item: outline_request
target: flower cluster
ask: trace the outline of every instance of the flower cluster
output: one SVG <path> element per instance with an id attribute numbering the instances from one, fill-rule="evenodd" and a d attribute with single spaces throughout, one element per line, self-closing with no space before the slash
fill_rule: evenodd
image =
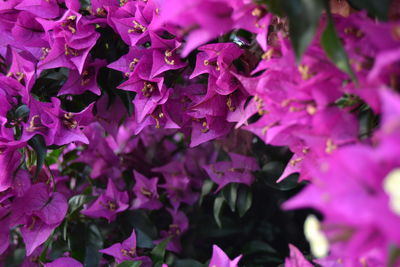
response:
<path id="1" fill-rule="evenodd" d="M 276 182 L 281 183 L 297 174 L 306 185 L 305 189 L 283 204 L 283 209 L 311 208 L 323 215 L 321 221 L 311 214 L 306 220 L 304 230 L 315 262 L 325 266 L 397 266 L 400 253 L 400 148 L 400 15 L 391 11 L 387 21 L 379 21 L 365 11 L 356 9 L 344 0 L 321 1 L 312 8 L 264 1 L 236 0 L 93 0 L 89 2 L 73 0 L 0 0 L 0 261 L 9 262 L 18 249 L 24 248 L 23 266 L 91 266 L 135 262 L 143 266 L 178 266 L 174 260 L 184 250 L 183 239 L 190 230 L 195 206 L 201 206 L 206 196 L 215 198 L 213 216 L 220 227 L 219 215 L 223 202 L 227 202 L 233 212 L 238 211 L 241 218 L 250 208 L 247 191 L 256 180 L 255 173 L 263 173 L 264 162 L 251 149 L 258 139 L 267 145 L 287 147 L 291 157 Z M 213 245 L 210 267 L 237 267 L 242 256 L 231 260 L 217 245 Z M 294 245 L 289 244 L 290 255 L 285 260 L 285 266 L 313 266 Z M 309 12 L 314 9 L 315 25 L 296 25 L 296 8 Z M 102 240 L 81 249 L 76 238 L 81 234 Z M 85 254 L 95 250 L 95 263 L 90 263 Z M 130 229 L 117 228 L 125 221 Z M 147 222 L 157 217 L 154 227 Z M 298 28 L 304 31 L 303 35 L 296 32 Z"/>

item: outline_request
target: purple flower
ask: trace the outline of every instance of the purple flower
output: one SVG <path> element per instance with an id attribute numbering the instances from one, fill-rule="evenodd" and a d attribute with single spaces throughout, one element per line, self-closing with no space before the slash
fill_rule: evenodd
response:
<path id="1" fill-rule="evenodd" d="M 400 209 L 397 184 L 400 180 L 399 170 L 400 166 L 399 156 L 400 144 L 397 137 L 389 136 L 382 139 L 377 147 L 373 148 L 366 145 L 354 145 L 341 148 L 327 159 L 322 159 L 318 167 L 309 168 L 311 171 L 312 183 L 305 188 L 302 192 L 284 204 L 284 208 L 303 208 L 307 207 L 314 208 L 322 212 L 324 216 L 323 226 L 324 232 L 329 241 L 339 240 L 331 243 L 331 256 L 344 259 L 349 262 L 358 262 L 365 257 L 370 264 L 376 260 L 385 261 L 378 255 L 384 255 L 389 244 L 400 245 L 400 236 L 395 226 L 400 223 L 399 215 Z M 354 158 L 358 158 L 355 163 Z"/>
<path id="2" fill-rule="evenodd" d="M 107 94 L 103 94 L 96 102 L 96 120 L 104 129 L 107 132 L 115 138 L 117 134 L 120 121 L 126 116 L 128 116 L 128 113 L 122 102 L 120 98 L 116 98 L 111 102 L 109 97 Z"/>
<path id="3" fill-rule="evenodd" d="M 145 266 L 149 266 L 151 263 L 151 259 L 146 256 L 138 256 L 137 252 L 136 243 L 136 235 L 134 230 L 133 229 L 131 236 L 127 239 L 122 242 L 123 243 L 118 243 L 114 244 L 110 247 L 100 250 L 100 252 L 114 257 L 117 264 L 118 264 L 124 261 L 142 261 L 142 265 Z"/>
<path id="4" fill-rule="evenodd" d="M 50 194 L 46 184 L 41 183 L 31 186 L 30 188 L 23 196 L 16 199 L 12 205 L 11 224 L 12 226 L 19 225 L 23 225 L 21 228 L 21 232 L 26 248 L 26 255 L 28 256 L 39 246 L 44 243 L 56 227 L 61 223 L 65 216 L 68 208 L 67 202 L 65 198 L 62 194 L 55 192 Z"/>
<path id="5" fill-rule="evenodd" d="M 14 180 L 17 173 L 17 171 L 21 162 L 21 153 L 16 149 L 8 149 L 3 151 L 2 151 L 0 155 L 0 192 L 2 192 L 6 190 L 12 186 Z"/>
<path id="6" fill-rule="evenodd" d="M 36 19 L 38 17 L 29 12 L 23 11 L 19 13 L 16 22 L 11 31 L 12 37 L 15 41 L 25 46 L 24 53 L 29 51 L 34 55 L 36 59 L 40 59 L 40 50 L 30 49 L 27 47 L 34 47 L 32 48 L 43 47 L 47 47 L 47 43 L 45 39 L 45 33 L 40 23 L 38 23 Z"/>
<path id="7" fill-rule="evenodd" d="M 181 252 L 182 248 L 180 240 L 183 233 L 184 233 L 188 230 L 189 224 L 187 216 L 181 211 L 167 208 L 168 211 L 172 217 L 172 222 L 169 226 L 169 229 L 166 231 L 164 230 L 160 232 L 161 237 L 163 238 L 154 242 L 158 243 L 167 238 L 171 238 L 171 239 L 167 245 L 167 250 L 177 253 Z"/>
<path id="8" fill-rule="evenodd" d="M 104 138 L 104 130 L 98 122 L 96 122 L 89 125 L 84 131 L 86 136 L 88 136 L 89 142 L 87 149 L 83 151 L 79 158 L 79 161 L 84 162 L 91 165 L 91 172 L 90 174 L 93 179 L 103 178 L 112 179 L 116 179 L 121 177 L 121 170 L 120 161 L 117 155 L 113 151 L 110 147 L 109 143 Z M 114 114 L 108 114 L 112 116 Z M 101 121 L 100 118 L 97 120 Z"/>
<path id="9" fill-rule="evenodd" d="M 249 185 L 253 182 L 254 178 L 251 172 L 259 169 L 257 162 L 254 158 L 241 155 L 234 153 L 228 153 L 232 161 L 222 161 L 212 164 L 204 166 L 203 167 L 213 182 L 214 181 L 218 186 L 216 192 L 220 191 L 224 186 L 230 183 L 243 183 Z"/>
<path id="10" fill-rule="evenodd" d="M 11 229 L 10 221 L 10 217 L 12 201 L 11 200 L 13 196 L 13 194 L 9 192 L 0 193 L 0 247 L 0 255 L 1 255 L 6 251 L 10 244 L 10 227 Z"/>
<path id="11" fill-rule="evenodd" d="M 169 200 L 174 208 L 174 209 L 178 209 L 178 208 L 182 202 L 191 205 L 198 199 L 198 193 L 193 191 L 191 187 L 191 180 L 186 173 L 183 163 L 173 161 L 168 164 L 163 166 L 151 169 L 153 171 L 162 173 L 165 179 L 166 183 L 160 186 L 166 189 Z"/>
<path id="12" fill-rule="evenodd" d="M 304 256 L 294 245 L 290 244 L 289 243 L 290 255 L 289 257 L 285 259 L 285 267 L 313 267 L 313 265 L 304 258 Z"/>
<path id="13" fill-rule="evenodd" d="M 24 0 L 19 3 L 19 4 L 15 6 L 16 9 L 21 10 L 27 11 L 38 17 L 48 19 L 57 18 L 60 14 L 60 9 L 56 0 Z"/>
<path id="14" fill-rule="evenodd" d="M 381 137 L 390 136 L 396 137 L 400 132 L 400 96 L 396 93 L 388 89 L 383 89 L 379 91 L 381 103 L 381 124 L 380 128 L 376 134 L 377 138 Z"/>
<path id="15" fill-rule="evenodd" d="M 218 117 L 206 115 L 205 118 L 193 118 L 192 124 L 192 128 L 191 139 L 190 147 L 194 147 L 205 142 L 215 139 L 221 138 L 227 135 L 230 131 L 233 125 L 232 123 L 227 122 L 224 117 Z"/>
<path id="16" fill-rule="evenodd" d="M 132 46 L 129 48 L 129 52 L 107 66 L 108 67 L 122 72 L 128 78 L 133 72 L 137 71 L 141 73 L 146 72 L 147 74 L 146 78 L 150 78 L 150 73 L 152 62 L 152 49 L 148 49 L 140 48 L 136 46 Z"/>
<path id="17" fill-rule="evenodd" d="M 131 46 L 138 44 L 142 44 L 148 40 L 149 40 L 149 28 L 152 28 L 151 24 L 152 20 L 156 13 L 155 6 L 153 2 L 145 3 L 141 1 L 132 1 L 125 4 L 120 8 L 113 12 L 109 13 L 109 23 L 121 37 L 122 40 L 127 44 Z"/>
<path id="18" fill-rule="evenodd" d="M 216 85 L 212 87 L 218 94 L 225 95 L 230 94 L 238 88 L 240 84 L 236 78 L 231 72 L 236 70 L 233 64 L 233 61 L 241 56 L 245 52 L 233 43 L 218 43 L 216 44 L 208 44 L 200 47 L 199 50 L 204 52 L 197 53 L 196 66 L 190 78 L 196 77 L 201 74 L 207 73 L 216 79 L 209 79 L 209 83 L 212 82 Z"/>
<path id="19" fill-rule="evenodd" d="M 61 257 L 49 263 L 47 263 L 43 266 L 46 267 L 83 267 L 83 265 L 78 261 L 70 257 Z"/>
<path id="20" fill-rule="evenodd" d="M 184 0 L 184 1 L 173 0 L 171 1 L 164 1 L 160 8 L 160 19 L 158 20 L 156 25 L 161 25 L 167 22 L 178 26 L 180 31 L 183 33 L 188 33 L 187 42 L 182 52 L 182 56 L 185 57 L 193 50 L 197 47 L 230 30 L 232 26 L 233 22 L 231 17 L 233 9 L 229 5 L 228 1 L 221 0 L 217 1 Z"/>
<path id="21" fill-rule="evenodd" d="M 89 143 L 87 137 L 83 134 L 81 129 L 92 119 L 92 110 L 93 104 L 91 104 L 79 113 L 65 112 L 60 107 L 61 103 L 58 98 L 52 98 L 52 103 L 47 103 L 38 101 L 32 98 L 29 104 L 30 112 L 28 122 L 23 124 L 24 126 L 24 130 L 21 140 L 28 140 L 33 136 L 37 134 L 43 135 L 47 145 L 62 145 L 78 141 L 85 143 Z"/>
<path id="22" fill-rule="evenodd" d="M 89 52 L 96 42 L 100 34 L 95 31 L 95 26 L 87 19 L 80 14 L 72 10 L 67 10 L 59 20 L 55 21 L 52 21 L 36 18 L 45 30 L 49 44 L 48 48 L 45 48 L 37 69 L 47 69 L 60 67 L 64 67 L 72 69 L 77 69 L 80 74 L 82 74 Z"/>
<path id="23" fill-rule="evenodd" d="M 28 89 L 32 88 L 33 84 L 35 81 L 35 69 L 36 61 L 34 57 L 29 53 L 25 51 L 18 52 L 14 49 L 11 49 L 12 59 L 11 65 L 9 70 L 8 75 L 9 76 L 15 77 L 16 80 L 25 85 L 26 88 Z M 20 93 L 24 96 L 24 100 L 26 101 L 26 97 L 23 92 Z M 26 89 L 22 90 L 26 92 Z"/>
<path id="24" fill-rule="evenodd" d="M 135 184 L 133 190 L 133 191 L 137 197 L 133 200 L 132 209 L 141 209 L 156 210 L 161 208 L 163 204 L 159 201 L 159 197 L 157 192 L 157 188 L 158 178 L 153 178 L 149 179 L 144 176 L 138 172 L 134 171 L 135 180 Z"/>
<path id="25" fill-rule="evenodd" d="M 89 91 L 97 95 L 101 95 L 101 91 L 97 84 L 97 76 L 100 68 L 106 65 L 106 61 L 96 59 L 95 61 L 87 60 L 83 68 L 82 74 L 77 71 L 79 70 L 73 69 L 69 70 L 68 79 L 59 91 L 58 96 L 68 94 L 77 95 L 82 94 L 86 91 Z"/>
<path id="26" fill-rule="evenodd" d="M 106 218 L 110 222 L 116 219 L 116 214 L 124 211 L 128 209 L 129 205 L 128 203 L 129 199 L 127 192 L 122 192 L 118 191 L 111 179 L 108 179 L 107 187 L 105 192 L 98 197 L 89 207 L 81 211 L 81 213 L 87 216 L 95 218 Z"/>
<path id="27" fill-rule="evenodd" d="M 181 45 L 181 43 L 175 39 L 164 39 L 160 37 L 160 36 L 156 34 L 151 32 L 150 34 L 151 42 L 151 48 L 153 52 L 153 59 L 151 72 L 150 77 L 152 78 L 165 72 L 170 70 L 174 70 L 182 68 L 187 65 L 181 61 L 179 55 L 177 54 L 177 50 Z"/>
<path id="28" fill-rule="evenodd" d="M 222 267 L 238 267 L 238 263 L 242 257 L 242 255 L 239 256 L 232 260 L 225 254 L 223 250 L 218 247 L 217 245 L 213 245 L 213 252 L 212 257 L 209 264 L 209 267 L 215 267 L 213 266 Z"/>

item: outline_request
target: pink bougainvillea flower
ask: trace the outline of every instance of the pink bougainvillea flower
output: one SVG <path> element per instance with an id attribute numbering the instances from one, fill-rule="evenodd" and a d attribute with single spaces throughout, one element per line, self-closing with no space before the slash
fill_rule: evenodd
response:
<path id="1" fill-rule="evenodd" d="M 390 244 L 400 245 L 400 234 L 394 230 L 396 225 L 400 223 L 400 208 L 398 195 L 397 184 L 400 180 L 400 163 L 399 158 L 400 144 L 397 137 L 386 136 L 380 138 L 379 145 L 373 148 L 366 145 L 353 145 L 341 148 L 328 158 L 322 160 L 318 168 L 310 168 L 312 181 L 302 192 L 284 204 L 284 208 L 302 208 L 307 207 L 316 209 L 322 212 L 324 216 L 323 224 L 328 240 L 336 240 L 340 236 L 347 236 L 339 242 L 331 242 L 331 255 L 352 262 L 356 262 L 365 257 L 370 258 L 371 262 L 378 258 L 369 254 L 375 251 L 380 255 L 385 253 Z M 354 158 L 358 159 L 355 165 Z M 365 172 L 366 168 L 370 171 Z"/>
<path id="2" fill-rule="evenodd" d="M 83 134 L 82 129 L 85 126 L 90 122 L 93 116 L 92 111 L 93 103 L 80 112 L 78 113 L 66 112 L 61 109 L 61 101 L 57 98 L 53 97 L 51 103 L 36 101 L 38 100 L 32 98 L 29 104 L 30 114 L 27 123 L 23 123 L 24 127 L 24 131 L 22 136 L 22 140 L 28 140 L 35 135 L 39 134 L 43 136 L 47 145 L 62 145 L 77 141 L 85 143 L 89 143 L 87 137 Z"/>
<path id="3" fill-rule="evenodd" d="M 156 14 L 156 6 L 154 5 L 154 1 L 150 1 L 147 3 L 140 1 L 132 1 L 126 3 L 120 8 L 114 12 L 108 13 L 110 14 L 109 19 L 112 23 L 109 23 L 121 37 L 122 40 L 127 44 L 131 46 L 138 44 L 142 44 L 149 40 L 149 34 L 153 18 Z"/>
<path id="4" fill-rule="evenodd" d="M 227 135 L 230 131 L 233 126 L 233 123 L 227 122 L 225 117 L 213 116 L 207 115 L 203 118 L 195 118 L 197 117 L 192 118 L 192 125 L 191 140 L 190 147 L 194 147 L 211 140 L 221 138 Z"/>
<path id="5" fill-rule="evenodd" d="M 61 257 L 49 263 L 44 264 L 44 267 L 83 267 L 83 264 L 76 260 L 70 257 Z"/>
<path id="6" fill-rule="evenodd" d="M 242 257 L 242 255 L 239 256 L 232 260 L 227 256 L 223 250 L 216 245 L 213 245 L 213 252 L 212 257 L 209 264 L 209 267 L 216 267 L 214 266 L 221 267 L 238 267 L 238 264 L 240 260 Z"/>
<path id="7" fill-rule="evenodd" d="M 121 168 L 120 161 L 118 157 L 109 146 L 108 142 L 104 139 L 104 135 L 105 131 L 98 122 L 94 122 L 85 128 L 84 132 L 87 136 L 89 140 L 88 149 L 83 151 L 82 152 L 79 158 L 79 161 L 84 162 L 91 165 L 91 171 L 90 176 L 94 179 L 104 178 L 111 179 L 115 181 L 121 176 Z"/>
<path id="8" fill-rule="evenodd" d="M 24 104 L 27 104 L 31 98 L 31 96 L 27 87 L 21 84 L 18 80 L 11 77 L 4 76 L 0 76 L 0 92 L 2 96 L 3 94 L 6 101 L 4 101 L 4 105 L 7 105 L 7 102 L 13 106 L 17 105 L 17 98 L 21 97 Z M 29 66 L 28 62 L 26 65 Z"/>
<path id="9" fill-rule="evenodd" d="M 174 70 L 182 68 L 187 65 L 183 62 L 182 62 L 179 56 L 176 52 L 181 45 L 181 43 L 175 39 L 163 39 L 158 34 L 150 33 L 151 42 L 151 46 L 153 53 L 153 59 L 152 68 L 150 76 L 152 78 L 165 72 L 170 70 Z"/>
<path id="10" fill-rule="evenodd" d="M 218 43 L 216 44 L 208 44 L 200 47 L 199 50 L 204 52 L 197 53 L 196 66 L 190 78 L 193 78 L 201 74 L 207 73 L 210 77 L 209 82 L 216 85 L 211 87 L 219 94 L 224 95 L 228 95 L 235 91 L 239 87 L 239 83 L 237 79 L 231 72 L 236 70 L 236 68 L 232 62 L 243 54 L 244 50 L 240 49 L 235 43 Z"/>
<path id="11" fill-rule="evenodd" d="M 285 259 L 285 267 L 313 267 L 313 265 L 305 259 L 303 254 L 300 252 L 298 248 L 291 244 L 289 244 L 290 253 L 289 257 Z"/>
<path id="12" fill-rule="evenodd" d="M 120 98 L 116 98 L 111 101 L 110 102 L 110 98 L 107 94 L 103 94 L 96 102 L 96 119 L 99 124 L 112 136 L 113 136 L 115 139 L 119 130 L 119 122 L 126 116 L 128 116 L 128 113 L 122 102 Z"/>
<path id="13" fill-rule="evenodd" d="M 45 33 L 40 23 L 38 23 L 36 19 L 38 17 L 29 12 L 23 11 L 18 14 L 18 17 L 11 31 L 12 36 L 15 41 L 21 44 L 24 44 L 25 48 L 23 52 L 31 52 L 37 60 L 41 55 L 40 50 L 35 51 L 34 49 L 30 49 L 30 47 L 34 48 L 43 47 L 47 47 L 48 45 L 45 37 Z"/>
<path id="14" fill-rule="evenodd" d="M 163 1 L 159 9 L 160 11 L 160 18 L 157 22 L 157 26 L 167 22 L 178 26 L 182 33 L 188 33 L 187 42 L 182 52 L 182 56 L 185 57 L 193 50 L 197 47 L 230 30 L 232 26 L 233 22 L 231 17 L 233 9 L 229 5 L 228 1 L 223 0 L 215 1 L 208 0 L 206 1 L 194 0 L 196 1 L 188 0 L 182 1 L 174 0 L 170 1 Z"/>
<path id="15" fill-rule="evenodd" d="M 114 257 L 117 264 L 118 264 L 124 261 L 142 261 L 141 267 L 142 266 L 151 266 L 151 261 L 149 257 L 145 256 L 138 256 L 137 252 L 136 241 L 136 235 L 134 230 L 133 229 L 131 236 L 127 239 L 122 242 L 123 243 L 118 243 L 114 244 L 110 247 L 100 250 L 100 252 Z"/>
<path id="16" fill-rule="evenodd" d="M 58 96 L 68 94 L 77 95 L 82 94 L 86 91 L 89 91 L 97 95 L 101 95 L 101 91 L 97 84 L 97 76 L 100 68 L 106 65 L 105 61 L 97 59 L 93 61 L 91 60 L 87 60 L 83 68 L 83 72 L 80 74 L 78 71 L 73 69 L 69 70 L 68 80 L 65 83 L 60 90 Z"/>
<path id="17" fill-rule="evenodd" d="M 10 222 L 10 218 L 12 201 L 11 200 L 13 196 L 14 198 L 14 194 L 9 192 L 4 192 L 0 193 L 0 247 L 0 255 L 1 255 L 9 248 L 10 242 L 10 229 L 11 227 Z"/>
<path id="18" fill-rule="evenodd" d="M 60 67 L 64 67 L 77 70 L 82 75 L 84 66 L 90 51 L 96 43 L 96 42 L 100 34 L 95 31 L 95 27 L 90 20 L 83 16 L 79 13 L 72 10 L 67 10 L 59 20 L 55 21 L 51 21 L 37 18 L 37 20 L 45 30 L 49 44 L 49 46 L 43 50 L 43 54 L 39 63 L 38 69 L 47 69 Z"/>
<path id="19" fill-rule="evenodd" d="M 35 80 L 35 69 L 36 61 L 34 57 L 29 53 L 25 51 L 18 52 L 14 49 L 11 49 L 12 60 L 10 68 L 7 76 L 13 76 L 19 82 L 24 84 L 26 88 L 31 89 Z"/>
<path id="20" fill-rule="evenodd" d="M 9 218 L 5 218 L 0 220 L 0 226 L 1 224 L 0 233 L 0 255 L 1 255 L 9 248 L 10 242 L 10 225 Z"/>
<path id="21" fill-rule="evenodd" d="M 134 171 L 135 183 L 133 191 L 137 197 L 133 200 L 132 209 L 143 209 L 156 210 L 161 208 L 163 204 L 159 201 L 159 197 L 157 192 L 157 188 L 158 178 L 147 178 L 138 172 Z"/>
<path id="22" fill-rule="evenodd" d="M 381 103 L 381 125 L 379 130 L 377 131 L 376 136 L 382 136 L 382 137 L 390 135 L 393 136 L 397 136 L 400 132 L 400 96 L 394 92 L 389 89 L 383 89 L 379 91 Z"/>
<path id="23" fill-rule="evenodd" d="M 1 154 L 0 155 L 0 192 L 2 192 L 6 190 L 12 186 L 13 182 L 14 179 L 17 173 L 18 168 L 20 164 L 21 158 L 21 153 L 17 150 L 19 149 L 6 149 L 8 150 L 3 150 Z"/>
<path id="24" fill-rule="evenodd" d="M 167 208 L 168 211 L 172 217 L 172 222 L 169 226 L 169 229 L 166 231 L 164 230 L 160 232 L 162 239 L 156 241 L 156 243 L 158 243 L 167 238 L 171 238 L 168 244 L 167 245 L 166 249 L 173 252 L 178 253 L 182 251 L 182 248 L 180 240 L 182 235 L 183 234 L 187 231 L 189 226 L 189 222 L 187 217 L 184 212 Z"/>
<path id="25" fill-rule="evenodd" d="M 172 161 L 166 165 L 152 169 L 152 171 L 162 173 L 165 179 L 166 183 L 158 187 L 164 188 L 167 192 L 168 197 L 174 209 L 178 209 L 181 203 L 185 203 L 191 206 L 198 198 L 199 194 L 193 191 L 191 181 L 186 172 L 183 163 L 175 161 Z"/>
<path id="26" fill-rule="evenodd" d="M 155 110 L 157 106 L 165 103 L 168 99 L 170 91 L 171 90 L 167 89 L 163 83 L 164 79 L 159 77 L 151 79 L 147 79 L 147 74 L 140 72 L 136 72 L 131 75 L 129 79 L 118 87 L 119 88 L 124 90 L 133 91 L 137 93 L 133 102 L 135 110 L 135 116 L 138 123 L 141 123 L 147 115 L 149 115 Z"/>
<path id="27" fill-rule="evenodd" d="M 95 218 L 106 218 L 110 222 L 116 219 L 116 214 L 124 211 L 128 209 L 129 205 L 128 203 L 129 199 L 127 192 L 122 192 L 118 191 L 112 180 L 108 179 L 107 187 L 105 192 L 98 197 L 89 207 L 81 211 L 81 213 L 87 216 Z"/>
<path id="28" fill-rule="evenodd" d="M 203 166 L 209 176 L 218 186 L 216 192 L 220 191 L 224 186 L 230 183 L 241 183 L 249 185 L 253 182 L 254 178 L 251 172 L 259 169 L 257 162 L 253 157 L 249 157 L 241 155 L 234 153 L 228 153 L 232 161 L 222 161 L 218 162 L 208 165 Z"/>
<path id="29" fill-rule="evenodd" d="M 23 196 L 16 199 L 12 205 L 11 222 L 11 226 L 21 225 L 21 232 L 26 248 L 26 255 L 28 256 L 39 246 L 44 243 L 56 227 L 61 223 L 65 216 L 68 208 L 68 204 L 65 198 L 62 194 L 56 192 L 50 193 L 47 185 L 43 183 L 39 183 L 30 187 L 30 188 Z"/>
<path id="30" fill-rule="evenodd" d="M 25 1 L 21 1 L 15 8 L 19 10 L 22 10 L 27 11 L 33 14 L 38 17 L 48 19 L 52 19 L 58 17 L 60 14 L 60 9 L 56 0 L 29 0 Z"/>
<path id="31" fill-rule="evenodd" d="M 131 73 L 137 70 L 142 73 L 145 72 L 149 75 L 145 78 L 150 78 L 151 74 L 150 75 L 150 71 L 152 64 L 152 49 L 147 49 L 134 46 L 129 47 L 129 52 L 107 66 L 107 67 L 123 72 L 124 76 L 129 77 Z"/>

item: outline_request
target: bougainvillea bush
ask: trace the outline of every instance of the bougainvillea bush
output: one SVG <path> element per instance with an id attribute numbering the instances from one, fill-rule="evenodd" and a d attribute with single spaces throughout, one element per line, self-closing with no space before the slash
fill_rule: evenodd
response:
<path id="1" fill-rule="evenodd" d="M 122 0 L 0 0 L 0 266 L 92 267 L 97 266 L 142 267 L 192 267 L 279 266 L 296 267 L 327 266 L 400 267 L 400 1 L 385 0 Z"/>

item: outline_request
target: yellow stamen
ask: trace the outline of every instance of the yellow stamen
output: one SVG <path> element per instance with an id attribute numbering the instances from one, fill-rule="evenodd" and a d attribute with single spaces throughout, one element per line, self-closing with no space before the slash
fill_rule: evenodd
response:
<path id="1" fill-rule="evenodd" d="M 299 64 L 298 69 L 301 75 L 303 80 L 307 80 L 311 78 L 312 76 L 309 71 L 310 71 L 310 69 L 308 65 L 300 65 Z"/>
<path id="2" fill-rule="evenodd" d="M 169 58 L 170 57 L 172 57 L 172 52 L 168 50 L 166 50 L 165 53 L 165 55 L 164 59 L 166 63 L 170 65 L 174 65 L 175 63 L 176 62 L 172 59 L 171 61 Z"/>
<path id="3" fill-rule="evenodd" d="M 146 196 L 150 198 L 152 195 L 152 194 L 147 188 L 143 187 L 140 189 L 140 192 L 145 196 Z"/>
<path id="4" fill-rule="evenodd" d="M 271 48 L 267 50 L 261 57 L 262 59 L 267 60 L 271 59 L 274 52 L 274 48 Z"/>
<path id="5" fill-rule="evenodd" d="M 236 108 L 232 103 L 232 96 L 230 93 L 227 97 L 227 101 L 226 103 L 228 107 L 229 111 L 233 112 L 234 110 L 235 112 Z"/>
<path id="6" fill-rule="evenodd" d="M 332 139 L 328 138 L 326 142 L 326 147 L 325 152 L 329 154 L 333 152 L 333 151 L 337 149 L 337 145 L 335 144 L 334 143 Z"/>
<path id="7" fill-rule="evenodd" d="M 206 121 L 205 120 L 202 124 L 202 128 L 203 127 L 205 128 L 201 129 L 202 134 L 203 133 L 207 133 L 209 130 L 208 125 Z"/>
<path id="8" fill-rule="evenodd" d="M 298 158 L 290 160 L 289 164 L 294 167 L 300 162 L 304 159 L 301 157 Z"/>
<path id="9" fill-rule="evenodd" d="M 400 40 L 400 25 L 397 25 L 393 27 L 391 31 L 391 32 L 393 39 L 398 40 Z"/>
<path id="10" fill-rule="evenodd" d="M 253 15 L 251 16 L 257 17 L 261 17 L 262 15 L 262 11 L 261 9 L 257 7 L 258 8 L 253 9 L 251 14 Z"/>

